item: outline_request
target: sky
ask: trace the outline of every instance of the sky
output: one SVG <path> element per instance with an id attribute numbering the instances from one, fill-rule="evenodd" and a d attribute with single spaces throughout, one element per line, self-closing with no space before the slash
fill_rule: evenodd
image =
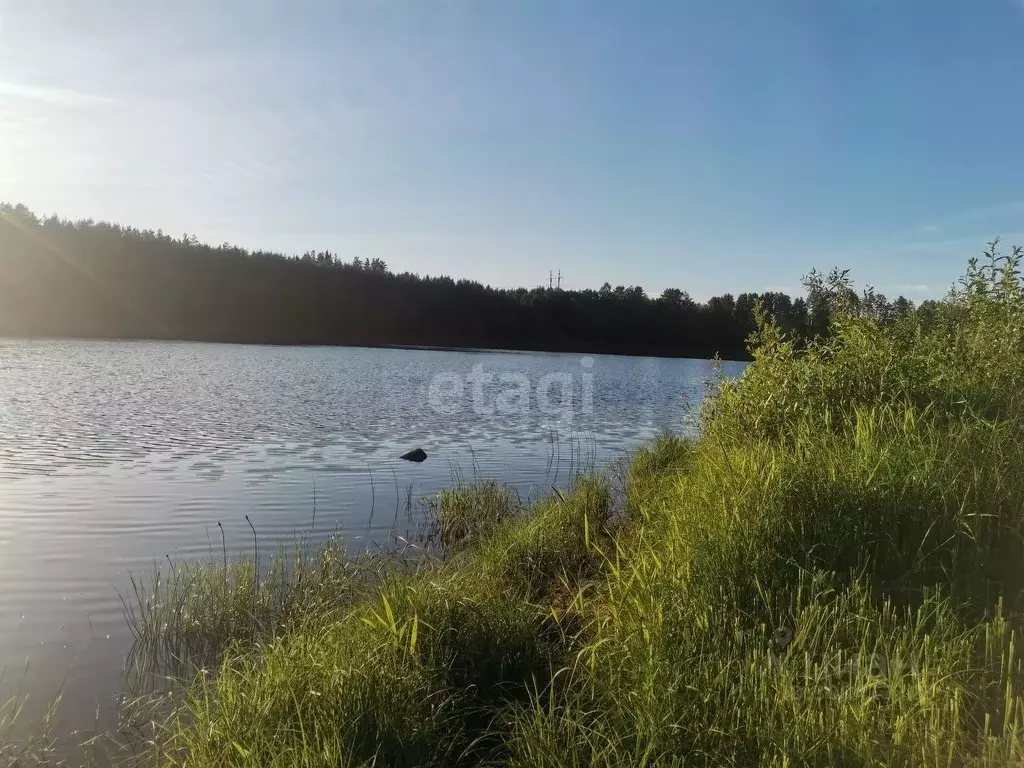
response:
<path id="1" fill-rule="evenodd" d="M 0 199 L 66 218 L 91 218 L 287 253 L 326 248 L 345 258 L 383 258 L 394 270 L 465 277 L 501 287 L 546 285 L 550 269 L 563 272 L 563 288 L 640 285 L 652 294 L 677 286 L 700 298 L 729 291 L 798 290 L 803 273 L 836 265 L 891 296 L 940 297 L 993 236 L 1024 243 L 1024 59 L 1024 0 L 638 0 L 352 0 L 336 2 L 237 0 L 0 0 Z"/>

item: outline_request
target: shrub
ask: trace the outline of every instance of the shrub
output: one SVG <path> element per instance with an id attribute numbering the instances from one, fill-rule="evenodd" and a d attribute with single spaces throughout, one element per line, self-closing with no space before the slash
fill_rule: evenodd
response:
<path id="1" fill-rule="evenodd" d="M 716 395 L 705 404 L 704 429 L 719 439 L 790 436 L 795 425 L 811 418 L 819 429 L 846 429 L 855 409 L 886 404 L 912 407 L 930 413 L 933 418 L 958 417 L 968 411 L 988 417 L 1010 417 L 1018 414 L 1019 393 L 1024 382 L 1024 294 L 1020 274 L 1021 250 L 1015 246 L 1009 255 L 1001 255 L 994 240 L 986 254 L 984 264 L 972 259 L 960 284 L 935 311 L 906 314 L 894 323 L 860 311 L 858 304 L 849 300 L 851 285 L 845 273 L 834 272 L 826 282 L 816 277 L 809 282 L 809 291 L 825 294 L 832 309 L 829 333 L 802 346 L 773 325 L 762 309 L 757 312 L 758 328 L 751 340 L 754 360 L 740 380 L 722 382 Z"/>

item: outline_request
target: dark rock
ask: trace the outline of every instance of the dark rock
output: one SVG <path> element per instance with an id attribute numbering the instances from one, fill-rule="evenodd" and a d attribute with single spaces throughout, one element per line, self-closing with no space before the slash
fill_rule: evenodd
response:
<path id="1" fill-rule="evenodd" d="M 427 454 L 421 448 L 417 448 L 401 456 L 400 458 L 407 461 L 419 463 L 427 459 Z"/>

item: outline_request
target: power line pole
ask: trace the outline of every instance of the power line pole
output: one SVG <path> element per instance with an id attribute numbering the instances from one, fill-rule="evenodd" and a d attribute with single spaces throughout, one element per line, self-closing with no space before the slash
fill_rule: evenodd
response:
<path id="1" fill-rule="evenodd" d="M 553 274 L 551 270 L 549 270 L 549 285 L 548 287 L 550 291 L 552 288 L 553 278 Z"/>
<path id="2" fill-rule="evenodd" d="M 562 273 L 560 269 L 558 271 L 557 282 L 557 286 L 560 291 L 561 287 Z"/>

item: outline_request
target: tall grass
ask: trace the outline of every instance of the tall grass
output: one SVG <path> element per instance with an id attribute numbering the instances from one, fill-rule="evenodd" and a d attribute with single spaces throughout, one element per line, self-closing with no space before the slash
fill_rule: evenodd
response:
<path id="1" fill-rule="evenodd" d="M 130 594 L 122 596 L 126 619 L 136 641 L 130 660 L 135 673 L 181 674 L 218 665 L 227 649 L 256 647 L 309 622 L 328 623 L 344 615 L 348 608 L 373 595 L 387 574 L 430 568 L 431 558 L 425 553 L 404 557 L 393 551 L 376 550 L 352 554 L 341 537 L 333 537 L 319 545 L 302 540 L 289 547 L 280 547 L 262 570 L 253 558 L 174 562 L 168 559 L 166 566 L 153 568 L 149 577 L 132 577 Z"/>
<path id="2" fill-rule="evenodd" d="M 266 574 L 244 561 L 174 566 L 137 588 L 125 606 L 139 640 L 139 656 L 177 669 L 183 684 L 150 755 L 155 764 L 201 766 L 668 766 L 999 766 L 1024 762 L 1024 669 L 1020 660 L 1024 586 L 1024 428 L 1018 393 L 1024 381 L 1024 305 L 1018 249 L 1003 257 L 993 247 L 937 309 L 892 319 L 871 316 L 853 299 L 844 273 L 811 283 L 831 308 L 831 332 L 806 344 L 789 339 L 762 314 L 753 342 L 755 360 L 738 382 L 718 382 L 702 413 L 698 439 L 660 438 L 635 453 L 617 484 L 591 475 L 528 505 L 496 483 L 460 485 L 436 498 L 426 549 L 413 557 L 350 558 L 337 544 L 276 557 Z"/>
<path id="3" fill-rule="evenodd" d="M 61 700 L 58 694 L 48 704 L 42 716 L 27 722 L 24 713 L 29 698 L 19 685 L 17 689 L 6 701 L 0 701 L 0 768 L 25 768 L 49 765 L 56 761 L 57 742 L 53 735 L 53 726 Z M 3 686 L 9 670 L 5 667 L 0 670 L 0 686 Z"/>

